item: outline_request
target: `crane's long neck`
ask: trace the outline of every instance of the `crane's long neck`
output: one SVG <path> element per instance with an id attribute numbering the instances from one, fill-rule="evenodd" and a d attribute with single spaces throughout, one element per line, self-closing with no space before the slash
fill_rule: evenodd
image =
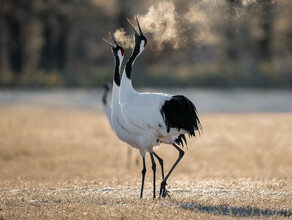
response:
<path id="1" fill-rule="evenodd" d="M 132 54 L 127 62 L 125 69 L 126 74 L 127 78 L 131 80 L 131 76 L 132 68 L 136 59 L 140 54 L 140 45 L 137 45 L 136 43 L 134 50 Z"/>
<path id="2" fill-rule="evenodd" d="M 131 76 L 132 68 L 137 57 L 141 54 L 142 50 L 142 45 L 144 45 L 144 41 L 143 40 L 140 44 L 136 44 L 133 52 L 126 64 L 126 66 L 122 75 L 120 93 L 120 103 L 125 103 L 125 102 L 133 97 L 133 95 L 137 94 L 137 91 L 133 88 L 132 83 Z"/>

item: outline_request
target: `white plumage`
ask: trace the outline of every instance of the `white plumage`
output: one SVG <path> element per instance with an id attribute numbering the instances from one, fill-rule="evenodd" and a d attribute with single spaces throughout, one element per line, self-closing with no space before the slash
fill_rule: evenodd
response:
<path id="1" fill-rule="evenodd" d="M 191 136 L 195 136 L 195 131 L 201 129 L 200 122 L 198 118 L 197 111 L 193 103 L 187 97 L 180 95 L 174 95 L 159 93 L 139 93 L 132 87 L 131 74 L 133 65 L 136 59 L 145 48 L 147 41 L 141 30 L 138 20 L 136 19 L 139 30 L 139 34 L 129 21 L 135 33 L 135 46 L 132 54 L 127 63 L 121 79 L 117 75 L 119 71 L 115 71 L 113 87 L 111 120 L 113 127 L 117 135 L 121 140 L 138 149 L 143 159 L 142 181 L 141 192 L 141 198 L 143 194 L 144 180 L 146 171 L 145 162 L 145 155 L 148 151 L 151 157 L 153 173 L 153 198 L 155 198 L 155 180 L 156 166 L 153 155 L 159 160 L 161 167 L 163 180 L 160 189 L 160 196 L 164 197 L 169 194 L 165 188 L 167 179 L 185 153 L 177 146 L 186 143 L 185 133 Z M 164 179 L 163 160 L 153 151 L 153 147 L 157 146 L 162 142 L 168 144 L 172 144 L 179 152 L 179 157 L 170 170 Z M 118 63 L 121 59 L 120 55 L 116 60 L 116 69 Z M 113 37 L 114 42 L 118 45 Z M 121 64 L 120 61 L 119 68 Z"/>
<path id="2" fill-rule="evenodd" d="M 138 147 L 137 143 L 133 142 L 134 137 L 137 133 L 137 131 L 131 132 L 129 132 L 129 128 L 127 123 L 122 115 L 121 106 L 119 103 L 120 83 L 120 71 L 122 63 L 124 56 L 124 51 L 122 47 L 118 45 L 114 37 L 110 35 L 114 41 L 116 45 L 116 46 L 112 45 L 112 44 L 105 40 L 112 48 L 112 51 L 114 55 L 115 59 L 115 67 L 113 79 L 112 95 L 111 106 L 111 114 L 110 118 L 111 124 L 115 132 L 119 139 L 133 147 L 138 148 Z"/>
<path id="3" fill-rule="evenodd" d="M 167 132 L 166 124 L 160 111 L 162 107 L 165 102 L 171 100 L 172 95 L 160 93 L 139 93 L 135 92 L 131 93 L 130 92 L 126 94 L 129 98 L 124 102 L 121 96 L 121 102 L 122 112 L 125 119 L 130 126 L 129 126 L 133 131 L 137 131 L 139 128 L 139 134 L 135 138 L 139 144 L 139 149 L 142 157 L 144 157 L 146 152 L 153 152 L 153 147 L 159 145 L 161 141 L 168 144 L 172 144 L 179 135 L 187 132 L 182 129 L 179 131 L 173 127 L 170 132 Z M 121 87 L 121 91 L 124 87 L 123 80 L 130 80 L 125 76 L 123 76 Z"/>
<path id="4" fill-rule="evenodd" d="M 103 85 L 102 102 L 102 104 L 103 110 L 113 130 L 114 130 L 112 123 L 111 117 L 112 111 L 112 83 L 108 82 Z M 130 168 L 131 164 L 132 147 L 130 146 L 128 147 L 127 156 L 127 168 Z M 138 164 L 139 158 L 136 158 L 136 164 Z"/>

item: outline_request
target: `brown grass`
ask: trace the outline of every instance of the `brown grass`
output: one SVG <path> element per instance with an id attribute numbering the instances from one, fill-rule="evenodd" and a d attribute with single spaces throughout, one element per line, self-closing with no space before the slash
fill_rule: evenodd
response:
<path id="1" fill-rule="evenodd" d="M 133 150 L 128 163 L 128 147 L 117 139 L 103 115 L 79 110 L 57 110 L 19 106 L 9 107 L 1 106 L 0 114 L 0 219 L 12 218 L 25 219 L 94 219 L 100 218 L 149 219 L 153 218 L 162 219 L 195 219 L 199 218 L 210 219 L 218 219 L 237 216 L 252 218 L 257 217 L 277 217 L 285 218 L 292 215 L 292 144 L 292 114 L 226 114 L 202 115 L 201 119 L 205 133 L 200 137 L 190 140 L 185 156 L 168 181 L 168 187 L 172 198 L 152 201 L 152 172 L 149 156 L 146 157 L 147 169 L 144 199 L 140 200 L 139 195 L 141 176 L 141 161 L 138 151 Z M 156 151 L 164 160 L 167 171 L 179 154 L 173 147 L 164 145 Z M 160 177 L 160 168 L 157 162 L 157 176 Z M 158 189 L 160 179 L 156 182 Z M 139 157 L 139 165 L 135 164 Z"/>

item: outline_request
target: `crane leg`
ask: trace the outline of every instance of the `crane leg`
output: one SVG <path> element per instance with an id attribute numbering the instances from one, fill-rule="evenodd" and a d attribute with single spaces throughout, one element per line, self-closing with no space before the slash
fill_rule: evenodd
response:
<path id="1" fill-rule="evenodd" d="M 161 167 L 162 179 L 163 181 L 164 177 L 164 170 L 162 157 L 161 159 L 154 151 L 153 154 L 158 160 Z"/>
<path id="2" fill-rule="evenodd" d="M 150 153 L 151 160 L 152 162 L 153 178 L 153 199 L 155 199 L 156 195 L 156 165 L 153 155 L 153 153 Z"/>
<path id="3" fill-rule="evenodd" d="M 146 172 L 145 157 L 144 155 L 142 158 L 143 159 L 143 163 L 142 176 L 142 180 L 141 191 L 140 198 L 144 197 L 143 196 L 144 181 Z"/>
<path id="4" fill-rule="evenodd" d="M 184 155 L 184 151 L 181 149 L 175 144 L 172 145 L 179 151 L 179 156 L 178 158 L 170 170 L 167 175 L 163 180 L 161 183 L 159 198 L 160 197 L 162 196 L 163 198 L 167 196 L 167 195 L 169 196 L 166 189 L 165 190 L 166 182 L 167 180 L 170 175 L 174 169 L 177 165 Z"/>

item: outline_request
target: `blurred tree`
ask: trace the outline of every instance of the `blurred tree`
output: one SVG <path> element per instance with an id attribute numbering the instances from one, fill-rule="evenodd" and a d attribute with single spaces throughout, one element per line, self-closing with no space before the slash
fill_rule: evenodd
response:
<path id="1" fill-rule="evenodd" d="M 237 32 L 238 28 L 236 23 L 238 22 L 236 18 L 236 13 L 235 9 L 239 7 L 240 7 L 241 1 L 239 0 L 227 0 L 227 11 L 226 9 L 227 15 L 227 22 L 225 26 L 225 36 L 226 46 L 225 44 L 226 50 L 226 56 L 228 61 L 233 62 L 237 61 L 239 53 L 238 50 L 237 38 L 238 40 Z"/>
<path id="2" fill-rule="evenodd" d="M 260 13 L 261 18 L 261 22 L 262 36 L 259 40 L 259 54 L 260 60 L 266 61 L 270 61 L 272 57 L 271 46 L 273 34 L 272 28 L 273 26 L 273 16 L 274 18 L 273 11 L 273 1 L 271 0 L 260 0 L 258 1 L 261 6 L 261 15 Z"/>
<path id="3" fill-rule="evenodd" d="M 23 10 L 22 12 L 23 3 L 20 1 L 14 0 L 10 0 L 12 1 L 3 1 L 2 4 L 3 9 L 4 7 L 3 13 L 4 21 L 5 19 L 6 30 L 2 30 L 5 31 L 7 36 L 8 42 L 8 51 L 9 63 L 11 68 L 15 74 L 15 78 L 21 74 L 22 66 L 22 54 L 23 50 L 22 33 L 22 29 L 21 31 L 22 25 L 21 25 Z"/>
<path id="4" fill-rule="evenodd" d="M 271 0 L 227 0 L 223 1 L 195 0 L 175 0 L 175 26 L 178 39 L 184 46 L 175 49 L 172 41 L 165 43 L 162 51 L 157 50 L 157 44 L 152 40 L 153 35 L 147 34 L 150 42 L 147 51 L 143 55 L 143 62 L 139 62 L 134 66 L 143 73 L 136 77 L 138 85 L 153 84 L 156 78 L 157 85 L 163 81 L 167 85 L 180 85 L 223 86 L 229 85 L 236 86 L 265 86 L 292 87 L 292 54 L 292 32 L 291 21 L 292 1 L 288 0 L 275 1 Z M 140 2 L 121 0 L 14 0 L 0 0 L 0 86 L 35 85 L 96 86 L 101 84 L 111 76 L 112 59 L 107 47 L 102 43 L 101 38 L 107 36 L 107 32 L 122 27 L 126 28 L 128 35 L 132 33 L 126 20 L 127 17 L 132 18 L 137 14 L 146 14 L 149 7 L 153 4 L 157 8 L 157 2 L 153 0 Z M 194 13 L 190 10 L 194 5 L 197 13 L 193 20 L 184 16 L 187 14 L 191 17 Z"/>
<path id="5" fill-rule="evenodd" d="M 127 18 L 133 17 L 132 16 L 132 9 L 131 5 L 135 3 L 134 2 L 127 0 L 119 0 L 118 2 L 117 0 L 118 6 L 118 14 L 116 18 L 116 23 L 117 27 L 123 27 L 126 31 L 128 26 Z"/>

